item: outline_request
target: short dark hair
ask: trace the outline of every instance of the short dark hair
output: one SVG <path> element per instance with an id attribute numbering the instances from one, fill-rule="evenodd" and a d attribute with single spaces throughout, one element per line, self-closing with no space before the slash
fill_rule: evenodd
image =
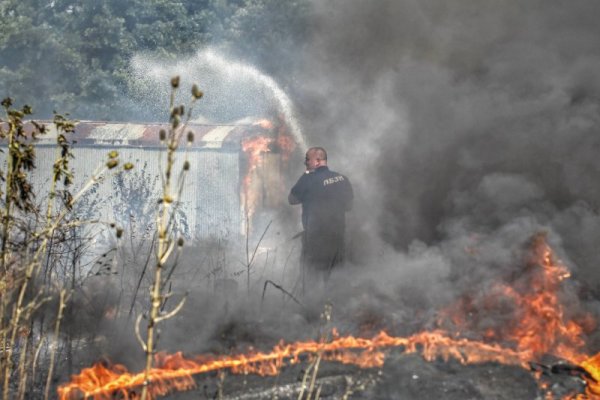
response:
<path id="1" fill-rule="evenodd" d="M 310 152 L 316 152 L 318 156 L 319 159 L 323 160 L 327 160 L 327 154 L 326 150 L 322 147 L 312 147 L 307 150 L 307 154 Z"/>

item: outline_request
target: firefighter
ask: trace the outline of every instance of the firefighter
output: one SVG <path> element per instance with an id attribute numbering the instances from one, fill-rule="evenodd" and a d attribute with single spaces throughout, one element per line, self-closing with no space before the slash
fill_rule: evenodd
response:
<path id="1" fill-rule="evenodd" d="M 305 164 L 306 170 L 291 190 L 288 199 L 291 205 L 302 204 L 302 223 L 304 231 L 302 237 L 302 252 L 303 276 L 309 284 L 325 285 L 333 268 L 341 263 L 344 257 L 345 213 L 351 210 L 353 201 L 353 190 L 350 182 L 346 176 L 330 170 L 327 165 L 327 152 L 321 147 L 311 147 L 306 153 Z"/>

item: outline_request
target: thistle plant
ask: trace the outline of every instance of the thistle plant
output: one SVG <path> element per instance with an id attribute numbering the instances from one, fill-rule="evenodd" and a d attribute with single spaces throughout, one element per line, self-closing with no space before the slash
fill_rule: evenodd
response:
<path id="1" fill-rule="evenodd" d="M 56 355 L 57 342 L 50 349 L 48 369 L 35 368 L 44 342 L 49 345 L 49 333 L 53 333 L 53 340 L 59 340 L 60 327 L 70 293 L 61 282 L 45 281 L 39 288 L 40 273 L 48 262 L 50 252 L 56 238 L 65 238 L 64 232 L 85 222 L 67 218 L 75 204 L 103 174 L 119 165 L 118 155 L 114 154 L 74 196 L 69 192 L 74 178 L 69 162 L 73 157 L 70 136 L 75 132 L 75 123 L 62 115 L 55 115 L 53 123 L 57 134 L 57 153 L 52 168 L 47 196 L 41 200 L 46 204 L 45 213 L 40 212 L 31 178 L 36 168 L 36 138 L 48 132 L 46 125 L 24 119 L 33 114 L 30 106 L 14 109 L 12 99 L 6 98 L 1 102 L 5 115 L 0 121 L 0 138 L 5 146 L 5 167 L 0 169 L 0 301 L 0 381 L 2 399 L 24 398 L 36 376 L 35 372 L 40 370 L 46 373 L 44 398 L 49 398 Z M 44 326 L 44 313 L 36 320 L 36 313 L 45 305 L 55 299 L 59 304 L 53 325 Z M 125 164 L 118 172 L 130 169 L 131 165 Z"/>
<path id="2" fill-rule="evenodd" d="M 195 83 L 191 90 L 191 97 L 187 108 L 183 105 L 175 105 L 175 97 L 180 85 L 180 79 L 177 75 L 171 79 L 171 86 L 169 126 L 167 130 L 161 129 L 159 133 L 159 139 L 165 150 L 161 154 L 159 160 L 162 195 L 159 201 L 156 226 L 158 234 L 158 240 L 156 248 L 156 261 L 153 282 L 150 289 L 150 307 L 146 332 L 146 341 L 141 336 L 139 326 L 143 315 L 139 316 L 136 322 L 136 335 L 146 355 L 144 382 L 140 399 L 145 400 L 149 397 L 149 377 L 155 351 L 157 338 L 157 324 L 161 321 L 172 317 L 182 308 L 185 301 L 185 296 L 175 308 L 169 312 L 163 312 L 162 310 L 169 293 L 164 293 L 165 283 L 163 277 L 163 273 L 174 251 L 176 255 L 170 270 L 169 276 L 176 266 L 178 257 L 184 244 L 183 238 L 174 235 L 175 211 L 182 194 L 186 174 L 190 167 L 190 163 L 188 159 L 188 150 L 194 140 L 194 133 L 187 130 L 195 102 L 204 96 Z M 181 170 L 175 171 L 177 151 L 184 140 L 186 141 L 183 164 Z"/>
<path id="3" fill-rule="evenodd" d="M 23 119 L 32 113 L 31 107 L 26 105 L 19 109 L 13 109 L 11 98 L 5 98 L 1 103 L 6 115 L 5 120 L 0 120 L 4 124 L 0 125 L 0 139 L 5 140 L 7 145 L 6 166 L 6 172 L 0 171 L 0 179 L 4 184 L 4 188 L 0 188 L 0 196 L 4 198 L 0 216 L 2 227 L 0 235 L 1 244 L 0 251 L 0 269 L 3 273 L 7 273 L 10 250 L 10 229 L 13 222 L 14 209 L 17 208 L 26 212 L 34 211 L 33 194 L 27 174 L 35 167 L 35 152 L 30 139 L 35 139 L 37 135 L 45 133 L 45 126 L 33 122 L 34 129 L 28 138 L 25 130 Z"/>
<path id="4" fill-rule="evenodd" d="M 35 153 L 32 141 L 40 134 L 45 133 L 45 126 L 32 122 L 33 131 L 27 134 L 23 120 L 32 113 L 32 108 L 26 105 L 19 109 L 12 108 L 12 99 L 6 98 L 1 102 L 6 118 L 0 121 L 0 138 L 6 142 L 6 168 L 0 171 L 0 178 L 3 184 L 0 189 L 3 202 L 0 211 L 0 218 L 2 225 L 0 233 L 0 291 L 2 295 L 0 299 L 0 346 L 3 350 L 0 359 L 0 379 L 3 388 L 2 395 L 5 400 L 9 395 L 9 384 L 15 365 L 13 350 L 19 333 L 27 327 L 27 322 L 35 310 L 48 300 L 37 295 L 26 299 L 27 290 L 35 268 L 28 262 L 30 254 L 27 247 L 29 237 L 25 237 L 14 227 L 18 226 L 17 219 L 20 213 L 35 213 L 36 209 L 33 202 L 33 193 L 29 179 L 29 173 L 35 168 Z M 24 358 L 27 351 L 26 344 L 18 364 L 20 366 L 25 364 Z M 18 369 L 23 372 L 24 367 Z"/>

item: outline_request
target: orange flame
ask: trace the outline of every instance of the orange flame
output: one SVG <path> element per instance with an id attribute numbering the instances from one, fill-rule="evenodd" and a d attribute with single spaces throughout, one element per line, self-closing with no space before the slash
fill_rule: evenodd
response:
<path id="1" fill-rule="evenodd" d="M 482 335 L 486 340 L 495 340 L 510 344 L 520 351 L 529 351 L 536 358 L 546 354 L 553 354 L 575 363 L 581 362 L 585 357 L 579 351 L 585 343 L 581 337 L 584 328 L 572 320 L 566 320 L 564 308 L 559 299 L 560 283 L 570 276 L 566 267 L 555 259 L 543 233 L 533 237 L 531 255 L 527 263 L 527 270 L 520 281 L 512 286 L 504 283 L 497 283 L 490 288 L 484 298 L 478 299 L 483 315 L 502 315 L 501 308 L 512 307 L 515 315 L 512 320 L 487 329 Z M 450 321 L 457 333 L 468 331 L 473 332 L 477 319 L 476 315 L 480 312 L 474 304 L 472 298 L 464 298 L 459 302 L 440 312 L 439 324 Z"/>
<path id="2" fill-rule="evenodd" d="M 283 190 L 283 185 L 279 185 L 273 182 L 273 179 L 277 180 L 276 175 L 269 173 L 262 175 L 257 173 L 258 167 L 265 163 L 264 154 L 272 152 L 278 153 L 281 164 L 276 163 L 278 168 L 284 168 L 296 147 L 296 143 L 293 137 L 288 134 L 284 116 L 279 116 L 275 122 L 267 119 L 262 119 L 255 122 L 254 125 L 259 127 L 266 131 L 260 136 L 249 137 L 242 140 L 242 150 L 246 153 L 248 162 L 247 170 L 242 182 L 242 201 L 247 233 L 251 231 L 252 217 L 256 213 L 261 195 L 265 193 L 266 186 L 260 187 L 259 181 L 265 183 L 265 179 L 269 181 L 266 185 L 269 185 L 270 189 L 275 191 L 266 190 L 270 194 L 268 203 L 275 199 L 275 204 L 271 203 L 271 206 L 276 205 L 283 197 L 279 195 L 283 192 L 278 192 L 277 189 Z M 274 184 L 282 188 L 273 189 Z M 269 162 L 270 168 L 273 164 Z"/>
<path id="3" fill-rule="evenodd" d="M 270 146 L 274 139 L 264 136 L 256 136 L 242 140 L 242 150 L 246 153 L 248 161 L 248 166 L 247 171 L 242 183 L 242 189 L 244 209 L 247 220 L 250 221 L 252 216 L 255 213 L 258 194 L 256 190 L 251 190 L 251 186 L 253 179 L 253 174 L 262 163 L 262 155 L 271 151 Z"/>
<path id="4" fill-rule="evenodd" d="M 358 338 L 351 336 L 340 337 L 326 343 L 310 341 L 287 344 L 282 342 L 267 353 L 255 352 L 233 356 L 214 357 L 202 356 L 192 360 L 184 358 L 180 352 L 169 356 L 163 353 L 157 355 L 156 366 L 150 372 L 150 392 L 153 396 L 166 394 L 173 390 L 188 390 L 195 386 L 192 375 L 218 370 L 229 369 L 234 373 L 255 373 L 261 375 L 275 375 L 287 364 L 296 364 L 302 355 L 313 356 L 320 353 L 323 359 L 356 365 L 365 368 L 384 366 L 384 354 L 377 349 L 389 347 L 404 347 L 406 352 L 411 353 L 420 350 L 428 361 L 440 357 L 446 360 L 453 358 L 465 364 L 493 361 L 524 366 L 530 354 L 511 351 L 495 345 L 488 345 L 463 339 L 451 339 L 442 331 L 424 332 L 408 337 L 393 337 L 382 331 L 372 339 Z M 108 368 L 102 364 L 97 364 L 90 368 L 86 368 L 69 383 L 61 386 L 58 391 L 60 399 L 65 400 L 82 395 L 86 398 L 102 399 L 110 396 L 117 392 L 122 394 L 126 397 L 143 385 L 144 373 L 131 374 L 121 364 Z"/>
<path id="5" fill-rule="evenodd" d="M 590 375 L 592 379 L 586 379 L 588 384 L 588 395 L 592 398 L 597 398 L 593 396 L 595 395 L 600 397 L 600 353 L 598 353 L 592 357 L 590 357 L 581 363 L 580 366 L 584 368 Z M 586 397 L 580 397 L 583 399 Z"/>
<path id="6" fill-rule="evenodd" d="M 323 359 L 356 365 L 364 368 L 382 367 L 386 348 L 399 348 L 408 353 L 420 352 L 426 360 L 443 359 L 454 359 L 464 364 L 495 362 L 530 369 L 530 362 L 537 361 L 546 354 L 553 354 L 581 367 L 590 375 L 585 378 L 588 384 L 585 394 L 569 395 L 564 399 L 600 399 L 600 353 L 592 357 L 583 353 L 582 326 L 574 321 L 566 319 L 566 313 L 560 301 L 559 284 L 569 276 L 567 269 L 555 258 L 543 235 L 537 235 L 533 241 L 532 257 L 527 266 L 528 277 L 513 287 L 503 284 L 496 285 L 482 303 L 486 306 L 497 304 L 500 297 L 515 305 L 517 318 L 501 327 L 493 327 L 482 332 L 480 341 L 458 337 L 461 331 L 471 331 L 470 319 L 465 312 L 474 307 L 472 299 L 464 299 L 440 313 L 439 325 L 450 322 L 456 327 L 454 332 L 440 329 L 429 332 L 422 332 L 406 337 L 393 337 L 383 331 L 369 339 L 350 336 L 340 337 L 335 332 L 330 342 L 305 341 L 286 344 L 282 342 L 266 353 L 251 351 L 245 354 L 215 357 L 205 355 L 190 360 L 177 353 L 173 355 L 159 354 L 150 375 L 149 390 L 153 397 L 175 390 L 187 390 L 195 386 L 192 375 L 219 370 L 228 369 L 235 373 L 277 374 L 285 365 L 298 363 L 301 358 L 312 358 L 319 354 Z M 65 400 L 80 396 L 97 399 L 107 398 L 116 392 L 130 397 L 143 385 L 144 373 L 132 374 L 119 365 L 108 368 L 100 364 L 84 370 L 58 389 L 60 399 Z M 547 386 L 545 382 L 540 382 L 541 389 Z"/>

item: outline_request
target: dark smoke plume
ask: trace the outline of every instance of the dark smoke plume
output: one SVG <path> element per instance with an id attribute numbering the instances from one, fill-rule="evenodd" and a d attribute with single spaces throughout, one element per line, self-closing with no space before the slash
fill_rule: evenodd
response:
<path id="1" fill-rule="evenodd" d="M 330 147 L 330 165 L 353 178 L 359 194 L 354 235 L 369 237 L 374 232 L 397 250 L 408 251 L 416 245 L 437 246 L 450 256 L 467 242 L 490 248 L 490 266 L 515 257 L 507 252 L 539 230 L 549 230 L 552 243 L 565 252 L 559 254 L 594 288 L 600 283 L 598 267 L 600 256 L 596 249 L 600 231 L 600 185 L 599 131 L 600 113 L 600 27 L 596 18 L 600 11 L 600 3 L 593 1 L 480 2 L 467 0 L 437 1 L 389 0 L 385 1 L 333 0 L 313 3 L 312 41 L 304 54 L 302 101 L 298 106 L 304 118 L 304 129 L 310 144 Z M 491 255 L 506 254 L 493 263 Z"/>

